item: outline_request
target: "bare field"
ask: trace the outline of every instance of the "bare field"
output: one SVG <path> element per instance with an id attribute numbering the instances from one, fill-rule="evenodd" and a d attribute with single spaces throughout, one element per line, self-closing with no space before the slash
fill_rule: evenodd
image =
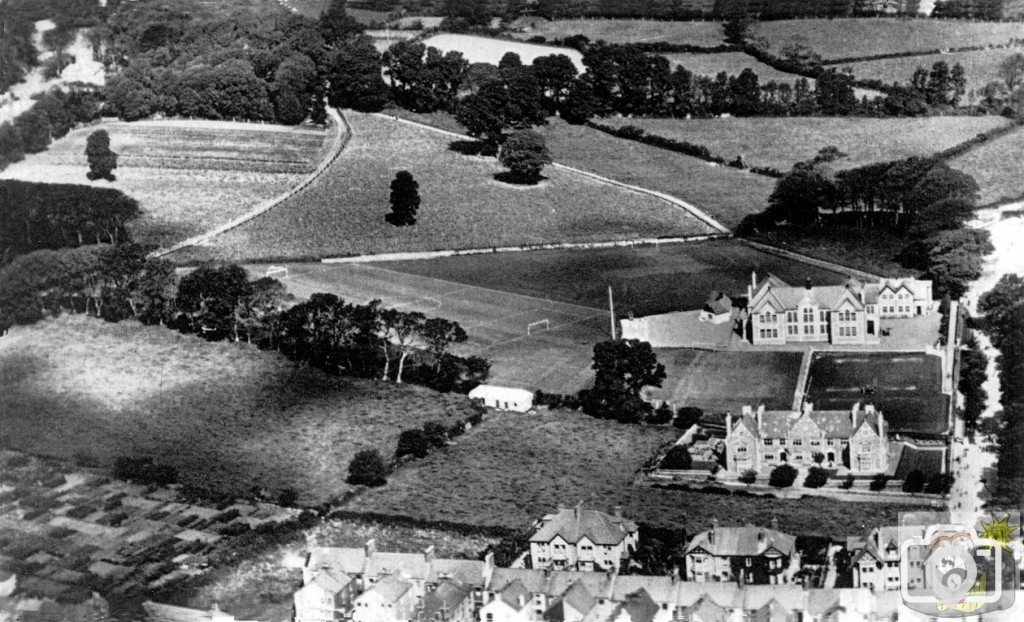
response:
<path id="1" fill-rule="evenodd" d="M 14 329 L 0 341 L 0 447 L 68 459 L 86 458 L 109 466 L 116 456 L 152 457 L 156 463 L 177 467 L 182 483 L 224 494 L 246 496 L 256 486 L 272 491 L 296 490 L 302 503 L 318 503 L 339 496 L 349 488 L 344 482 L 349 461 L 357 450 L 373 448 L 390 457 L 402 429 L 416 427 L 431 419 L 450 421 L 469 417 L 469 402 L 464 396 L 439 394 L 419 387 L 330 376 L 312 368 L 296 366 L 278 354 L 235 343 L 213 343 L 161 327 L 144 327 L 129 321 L 113 324 L 74 315 Z"/>
<path id="2" fill-rule="evenodd" d="M 711 152 L 729 160 L 741 154 L 748 166 L 770 166 L 786 172 L 797 162 L 811 160 L 822 147 L 835 146 L 848 155 L 832 163 L 836 169 L 853 168 L 876 162 L 896 160 L 913 156 L 928 156 L 1008 123 L 1006 118 L 994 116 L 954 116 L 950 117 L 905 118 L 890 119 L 801 117 L 787 118 L 662 119 L 644 118 L 629 119 L 617 118 L 602 119 L 600 123 L 616 127 L 631 125 L 642 129 L 649 134 L 707 146 Z"/>
<path id="3" fill-rule="evenodd" d="M 706 234 L 709 228 L 686 212 L 659 198 L 617 188 L 572 172 L 549 167 L 544 172 L 546 179 L 536 186 L 513 185 L 495 178 L 505 170 L 493 157 L 465 155 L 450 148 L 454 139 L 383 116 L 348 113 L 354 135 L 341 155 L 313 185 L 273 209 L 201 246 L 171 256 L 176 259 L 213 257 L 241 261 L 245 260 L 322 257 L 375 253 L 487 247 L 558 242 L 582 242 Z M 418 182 L 422 201 L 414 227 L 395 227 L 384 221 L 389 209 L 389 185 L 398 171 L 409 170 Z"/>
<path id="4" fill-rule="evenodd" d="M 73 131 L 44 152 L 31 155 L 0 173 L 0 178 L 53 183 L 72 183 L 115 188 L 139 201 L 143 215 L 128 225 L 137 241 L 165 246 L 211 229 L 244 214 L 260 203 L 284 193 L 316 168 L 329 134 L 322 131 L 214 121 L 143 121 L 132 123 L 110 122 Z M 119 154 L 115 182 L 87 180 L 88 165 L 84 152 L 87 135 L 98 129 L 106 129 L 111 136 L 111 148 Z"/>
<path id="5" fill-rule="evenodd" d="M 527 43 L 487 37 L 460 34 L 442 33 L 430 37 L 422 41 L 428 46 L 434 47 L 444 52 L 454 51 L 461 52 L 470 63 L 482 62 L 497 65 L 505 53 L 512 52 L 518 54 L 524 65 L 531 65 L 536 58 L 556 54 L 561 54 L 569 57 L 580 73 L 585 70 L 580 52 L 572 48 Z"/>

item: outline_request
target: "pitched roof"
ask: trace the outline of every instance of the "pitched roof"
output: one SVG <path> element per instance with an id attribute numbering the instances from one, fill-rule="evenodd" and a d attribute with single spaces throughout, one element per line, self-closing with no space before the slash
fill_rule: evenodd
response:
<path id="1" fill-rule="evenodd" d="M 420 610 L 424 618 L 429 619 L 438 613 L 447 614 L 441 617 L 448 617 L 473 593 L 471 588 L 457 581 L 445 580 L 439 584 L 436 589 L 425 594 L 422 601 Z"/>
<path id="2" fill-rule="evenodd" d="M 328 568 L 338 570 L 349 575 L 357 575 L 363 572 L 366 560 L 366 552 L 364 548 L 320 547 L 311 547 L 305 568 L 312 570 Z"/>
<path id="3" fill-rule="evenodd" d="M 531 591 L 526 588 L 520 580 L 515 579 L 501 590 L 500 595 L 500 599 L 515 610 L 519 611 L 528 603 L 531 597 Z"/>
<path id="4" fill-rule="evenodd" d="M 584 615 L 588 614 L 596 605 L 597 601 L 581 580 L 577 580 L 559 597 L 553 603 L 544 614 L 544 619 L 550 622 L 561 622 L 565 620 L 565 610 L 568 606 L 574 611 Z"/>
<path id="5" fill-rule="evenodd" d="M 632 622 L 652 622 L 660 607 L 643 588 L 637 592 L 629 595 L 628 600 L 624 603 L 623 608 L 628 614 Z"/>
<path id="6" fill-rule="evenodd" d="M 500 592 L 512 583 L 517 581 L 532 593 L 546 593 L 548 584 L 548 575 L 544 570 L 538 569 L 504 568 L 499 567 L 494 569 L 488 589 L 495 592 Z M 563 573 L 551 573 L 554 575 Z"/>
<path id="7" fill-rule="evenodd" d="M 392 577 L 386 577 L 373 585 L 365 594 L 376 594 L 385 602 L 390 603 L 394 603 L 410 590 L 412 586 L 409 582 Z"/>
<path id="8" fill-rule="evenodd" d="M 707 597 L 701 597 L 696 603 L 686 608 L 688 617 L 694 619 L 699 619 L 703 622 L 727 622 L 729 617 L 729 613 L 726 609 Z"/>
<path id="9" fill-rule="evenodd" d="M 584 509 L 578 506 L 571 509 L 563 509 L 554 514 L 547 515 L 542 519 L 540 528 L 535 532 L 529 541 L 548 543 L 556 537 L 560 537 L 569 543 L 577 543 L 585 537 L 595 544 L 602 545 L 615 545 L 623 541 L 628 534 L 637 531 L 637 525 L 631 521 L 606 514 L 600 511 Z"/>
<path id="10" fill-rule="evenodd" d="M 351 583 L 352 579 L 348 574 L 336 569 L 330 569 L 328 570 L 322 570 L 316 573 L 307 585 L 315 585 L 327 592 L 335 594 L 341 591 L 347 584 Z"/>
<path id="11" fill-rule="evenodd" d="M 484 562 L 478 560 L 444 559 L 436 558 L 430 565 L 427 580 L 432 583 L 447 579 L 452 579 L 473 587 L 482 587 L 484 582 Z"/>
<path id="12" fill-rule="evenodd" d="M 709 311 L 717 315 L 731 312 L 732 306 L 732 302 L 730 298 L 720 291 L 712 291 L 705 303 L 705 310 Z"/>
<path id="13" fill-rule="evenodd" d="M 715 556 L 755 556 L 763 554 L 770 549 L 775 549 L 785 555 L 790 556 L 794 553 L 796 537 L 774 530 L 750 525 L 743 527 L 720 527 L 700 533 L 691 540 L 686 550 L 687 554 L 698 548 L 702 549 Z"/>
<path id="14" fill-rule="evenodd" d="M 420 580 L 426 580 L 430 572 L 430 563 L 425 555 L 421 553 L 402 553 L 382 552 L 378 551 L 366 559 L 365 571 L 369 576 L 391 575 Z"/>
<path id="15" fill-rule="evenodd" d="M 625 600 L 629 594 L 635 593 L 643 589 L 656 603 L 670 603 L 676 601 L 677 584 L 671 577 L 667 576 L 619 575 L 615 579 L 610 598 L 619 601 Z"/>
<path id="16" fill-rule="evenodd" d="M 854 413 L 850 410 L 812 410 L 803 414 L 798 411 L 786 410 L 777 411 L 767 410 L 762 413 L 761 430 L 758 430 L 756 415 L 742 415 L 734 420 L 734 430 L 740 425 L 745 426 L 754 437 L 777 438 L 788 436 L 791 429 L 806 416 L 824 433 L 825 438 L 835 438 L 848 439 L 866 422 L 876 431 L 878 427 L 878 411 L 869 412 L 865 407 Z"/>

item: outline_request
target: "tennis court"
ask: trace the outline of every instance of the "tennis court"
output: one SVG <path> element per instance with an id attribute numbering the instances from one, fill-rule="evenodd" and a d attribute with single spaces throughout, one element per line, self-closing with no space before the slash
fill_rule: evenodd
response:
<path id="1" fill-rule="evenodd" d="M 366 264 L 339 263 L 335 264 L 282 264 L 273 267 L 271 275 L 285 283 L 291 293 L 302 298 L 318 292 L 333 293 L 347 301 L 362 304 L 379 298 L 386 307 L 422 312 L 429 317 L 442 317 L 459 322 L 470 339 L 456 348 L 457 353 L 482 355 L 493 363 L 490 382 L 533 390 L 574 393 L 589 381 L 593 344 L 608 338 L 610 329 L 605 310 L 398 272 Z M 246 266 L 253 277 L 265 276 L 272 267 L 267 265 Z"/>

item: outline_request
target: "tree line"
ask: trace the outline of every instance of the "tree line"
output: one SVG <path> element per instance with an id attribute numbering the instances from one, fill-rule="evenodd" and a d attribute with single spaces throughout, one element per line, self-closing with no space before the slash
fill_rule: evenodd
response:
<path id="1" fill-rule="evenodd" d="M 42 152 L 48 148 L 52 140 L 61 138 L 79 123 L 86 123 L 99 118 L 101 97 L 96 89 L 89 87 L 76 87 L 66 91 L 56 89 L 40 94 L 33 105 L 26 111 L 14 118 L 13 122 L 0 123 L 0 171 L 11 164 L 22 160 L 26 154 Z"/>
<path id="2" fill-rule="evenodd" d="M 146 324 L 157 324 L 210 340 L 224 340 L 254 344 L 262 349 L 276 350 L 295 361 L 319 368 L 329 373 L 420 384 L 441 391 L 467 392 L 488 378 L 490 363 L 478 356 L 461 357 L 451 352 L 452 346 L 468 339 L 460 324 L 443 318 L 427 318 L 424 314 L 385 308 L 378 299 L 367 304 L 351 304 L 330 293 L 314 293 L 308 300 L 296 301 L 279 280 L 267 277 L 250 280 L 246 271 L 238 265 L 202 265 L 179 279 L 171 262 L 148 257 L 149 248 L 131 242 L 35 251 L 19 256 L 0 270 L 0 330 L 68 312 L 89 314 L 112 322 L 132 318 Z"/>
<path id="3" fill-rule="evenodd" d="M 903 266 L 924 271 L 933 281 L 936 295 L 958 298 L 966 292 L 970 282 L 980 277 L 983 256 L 992 251 L 989 231 L 964 227 L 972 216 L 979 188 L 972 176 L 951 168 L 941 159 L 912 157 L 904 160 L 878 163 L 836 172 L 831 164 L 846 155 L 834 147 L 826 147 L 813 160 L 797 163 L 789 173 L 779 179 L 764 211 L 745 218 L 737 231 L 742 235 L 756 235 L 782 227 L 792 231 L 831 235 L 841 238 L 845 229 L 877 230 L 892 234 L 903 245 L 898 255 Z"/>

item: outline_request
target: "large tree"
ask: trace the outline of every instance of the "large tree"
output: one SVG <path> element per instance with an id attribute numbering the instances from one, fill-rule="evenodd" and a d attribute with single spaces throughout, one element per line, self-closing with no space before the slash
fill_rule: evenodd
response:
<path id="1" fill-rule="evenodd" d="M 791 171 L 777 182 L 774 190 L 769 198 L 769 207 L 766 213 L 776 222 L 785 221 L 798 226 L 809 226 L 818 221 L 821 210 L 828 210 L 836 207 L 839 198 L 837 185 L 832 170 L 823 163 L 803 162 L 795 165 Z"/>
<path id="2" fill-rule="evenodd" d="M 421 203 L 419 191 L 419 185 L 410 172 L 405 170 L 397 172 L 395 179 L 391 183 L 390 203 L 392 212 L 385 217 L 387 221 L 396 226 L 410 226 L 416 224 L 416 215 Z"/>
<path id="3" fill-rule="evenodd" d="M 369 449 L 359 451 L 348 464 L 348 475 L 346 482 L 353 485 L 363 485 L 371 487 L 383 486 L 387 480 L 390 470 L 378 451 Z"/>
<path id="4" fill-rule="evenodd" d="M 111 171 L 117 167 L 117 154 L 110 149 L 110 139 L 107 131 L 102 129 L 92 132 L 87 139 L 85 152 L 90 170 L 87 176 L 89 180 L 103 179 L 113 182 L 116 178 Z"/>
<path id="5" fill-rule="evenodd" d="M 320 32 L 325 42 L 329 45 L 340 45 L 347 37 L 363 32 L 363 26 L 346 12 L 346 0 L 330 0 L 330 3 L 321 15 L 318 24 Z"/>
<path id="6" fill-rule="evenodd" d="M 183 277 L 179 284 L 176 300 L 177 309 L 184 315 L 185 327 L 210 339 L 219 339 L 235 333 L 235 312 L 240 300 L 249 294 L 251 289 L 245 269 L 237 265 L 230 264 L 225 266 L 202 265 Z"/>
<path id="7" fill-rule="evenodd" d="M 503 73 L 501 79 L 488 82 L 481 86 L 478 92 L 463 99 L 456 111 L 457 118 L 467 129 L 467 133 L 484 141 L 491 150 L 496 149 L 505 139 L 507 130 L 526 129 L 546 123 L 546 113 L 539 83 L 532 73 L 527 71 L 508 71 Z"/>
<path id="8" fill-rule="evenodd" d="M 545 166 L 553 161 L 542 135 L 532 130 L 520 130 L 512 133 L 501 147 L 499 159 L 503 165 L 509 168 L 513 181 L 526 184 L 536 184 L 541 178 L 541 172 Z"/>
<path id="9" fill-rule="evenodd" d="M 372 40 L 368 37 L 361 36 L 342 44 L 329 56 L 327 61 L 328 99 L 332 107 L 349 108 L 365 112 L 378 112 L 386 106 L 388 99 L 388 90 L 381 74 L 381 56 L 373 46 Z"/>
<path id="10" fill-rule="evenodd" d="M 584 412 L 598 418 L 615 419 L 621 422 L 640 422 L 651 410 L 651 406 L 641 398 L 641 391 L 645 386 L 660 387 L 666 376 L 664 365 L 660 364 L 650 344 L 634 339 L 617 339 L 595 344 L 592 368 L 596 371 L 593 390 L 581 391 L 580 398 Z"/>

